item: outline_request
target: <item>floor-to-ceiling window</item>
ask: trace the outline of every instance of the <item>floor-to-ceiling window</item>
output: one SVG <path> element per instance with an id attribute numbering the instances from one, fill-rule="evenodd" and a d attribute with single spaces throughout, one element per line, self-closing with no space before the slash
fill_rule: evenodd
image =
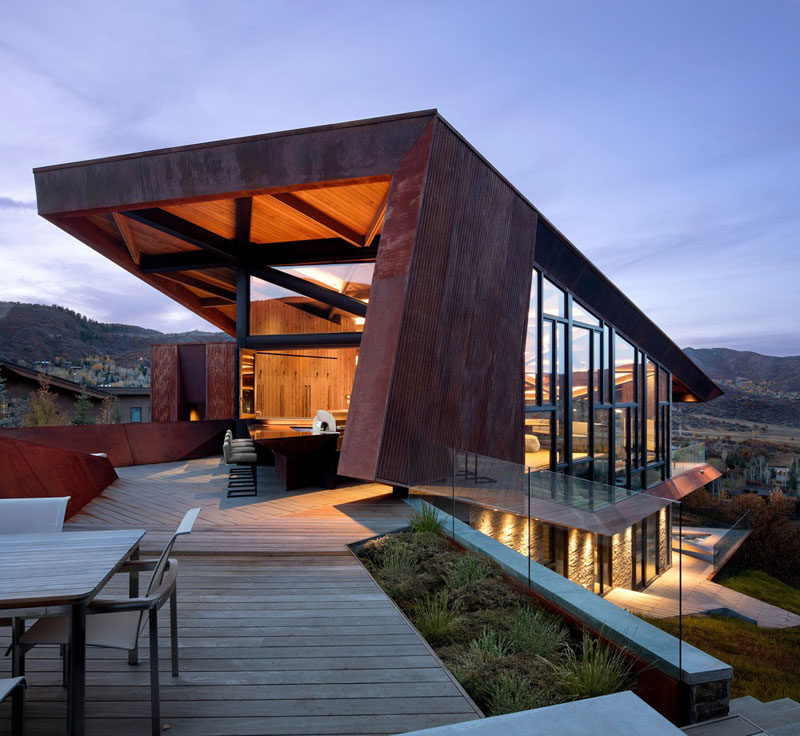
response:
<path id="1" fill-rule="evenodd" d="M 550 470 L 608 485 L 607 498 L 598 484 L 594 503 L 602 503 L 614 496 L 613 486 L 636 491 L 655 485 L 669 476 L 671 375 L 653 358 L 540 271 L 534 269 L 531 286 L 524 365 L 525 439 L 525 464 L 533 471 Z M 633 525 L 631 550 L 634 588 L 644 587 L 658 572 L 659 528 L 656 516 Z M 595 539 L 595 588 L 604 593 L 611 585 L 611 543 L 601 535 Z M 552 531 L 549 547 L 552 551 L 550 566 L 565 575 L 569 567 L 566 532 Z"/>
<path id="2" fill-rule="evenodd" d="M 670 437 L 670 374 L 642 350 L 541 272 L 533 270 L 525 350 L 524 383 L 525 419 L 525 462 L 531 469 L 557 471 L 611 485 L 637 490 L 654 485 L 668 476 Z"/>

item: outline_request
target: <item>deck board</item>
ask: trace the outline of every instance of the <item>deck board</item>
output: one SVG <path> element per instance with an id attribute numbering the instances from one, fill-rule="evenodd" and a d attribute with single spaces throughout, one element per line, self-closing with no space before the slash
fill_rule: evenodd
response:
<path id="1" fill-rule="evenodd" d="M 203 507 L 193 534 L 179 540 L 174 552 L 180 561 L 178 603 L 180 630 L 180 676 L 172 679 L 169 672 L 168 610 L 163 609 L 159 617 L 162 722 L 171 736 L 262 736 L 290 734 L 388 734 L 479 718 L 468 697 L 411 626 L 350 553 L 346 544 L 406 525 L 409 507 L 393 498 L 385 485 L 356 483 L 341 489 L 283 493 L 271 468 L 261 468 L 261 492 L 256 499 L 224 499 L 224 469 L 216 458 L 196 461 L 119 469 L 120 479 L 65 525 L 70 529 L 147 528 L 143 551 L 156 552 L 190 506 Z M 87 654 L 87 733 L 91 736 L 149 734 L 149 675 L 147 636 L 140 641 L 140 665 L 129 667 L 124 652 L 90 648 Z M 63 734 L 65 709 L 57 647 L 39 647 L 28 654 L 28 736 Z M 127 594 L 127 577 L 118 575 L 109 585 L 109 593 Z M 0 706 L 0 736 L 9 734 L 8 703 Z M 0 647 L 8 643 L 7 629 L 0 629 Z"/>

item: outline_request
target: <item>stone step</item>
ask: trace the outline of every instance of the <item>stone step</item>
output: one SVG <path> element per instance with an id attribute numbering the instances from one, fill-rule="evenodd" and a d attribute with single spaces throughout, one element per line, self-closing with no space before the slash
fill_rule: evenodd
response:
<path id="1" fill-rule="evenodd" d="M 744 717 L 737 715 L 732 715 L 721 718 L 711 720 L 685 727 L 681 731 L 690 736 L 770 736 L 759 727 Z"/>
<path id="2" fill-rule="evenodd" d="M 800 703 L 788 698 L 781 699 L 764 703 L 754 698 L 747 697 L 732 700 L 730 704 L 730 713 L 746 719 L 769 733 L 782 736 L 790 734 L 800 735 Z"/>

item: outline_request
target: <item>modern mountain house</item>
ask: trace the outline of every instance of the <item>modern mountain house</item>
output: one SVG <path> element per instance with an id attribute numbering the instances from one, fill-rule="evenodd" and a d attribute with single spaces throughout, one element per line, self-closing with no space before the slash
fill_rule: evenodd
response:
<path id="1" fill-rule="evenodd" d="M 723 393 L 703 372 L 435 110 L 131 154 L 35 169 L 39 213 L 52 223 L 237 339 L 234 346 L 164 346 L 153 367 L 152 408 L 154 420 L 236 417 L 277 454 L 287 488 L 333 460 L 337 474 L 406 488 L 418 482 L 414 469 L 420 445 L 441 446 L 517 465 L 538 489 L 551 488 L 538 506 L 535 558 L 599 594 L 614 586 L 640 589 L 671 564 L 669 499 L 677 499 L 720 476 L 700 458 L 687 462 L 671 438 L 671 402 L 708 401 Z M 330 411 L 343 431 L 338 446 L 316 444 L 308 429 L 320 409 Z M 183 396 L 181 386 L 193 374 L 191 396 Z M 579 505 L 567 477 L 581 488 Z"/>

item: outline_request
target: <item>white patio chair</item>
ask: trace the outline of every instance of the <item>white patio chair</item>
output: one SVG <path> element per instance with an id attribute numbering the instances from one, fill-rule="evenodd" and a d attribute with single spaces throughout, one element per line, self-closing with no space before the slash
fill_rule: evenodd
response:
<path id="1" fill-rule="evenodd" d="M 62 532 L 67 506 L 71 496 L 62 497 L 20 498 L 0 499 L 0 534 L 35 533 Z M 12 626 L 12 640 L 16 639 L 24 627 L 24 619 L 0 618 L 0 626 Z M 19 669 L 16 656 L 12 662 L 12 676 L 23 674 Z"/>
<path id="2" fill-rule="evenodd" d="M 133 651 L 137 650 L 139 637 L 149 621 L 149 648 L 151 695 L 151 724 L 153 736 L 160 734 L 159 663 L 157 619 L 158 610 L 170 599 L 170 620 L 172 676 L 178 677 L 178 656 L 176 590 L 178 562 L 168 557 L 178 536 L 190 533 L 201 508 L 188 510 L 157 560 L 132 560 L 122 567 L 120 572 L 154 571 L 144 597 L 110 599 L 97 597 L 88 605 L 86 623 L 86 645 Z M 48 644 L 65 646 L 69 645 L 69 620 L 67 616 L 55 616 L 38 619 L 19 639 L 18 645 L 23 654 L 35 646 Z"/>
<path id="3" fill-rule="evenodd" d="M 10 694 L 12 697 L 12 707 L 11 730 L 12 736 L 24 736 L 24 689 L 26 684 L 24 677 L 15 677 L 8 679 L 0 679 L 0 701 L 4 701 Z"/>
<path id="4" fill-rule="evenodd" d="M 51 532 L 62 532 L 67 505 L 71 497 L 24 498 L 0 499 L 0 534 Z"/>

